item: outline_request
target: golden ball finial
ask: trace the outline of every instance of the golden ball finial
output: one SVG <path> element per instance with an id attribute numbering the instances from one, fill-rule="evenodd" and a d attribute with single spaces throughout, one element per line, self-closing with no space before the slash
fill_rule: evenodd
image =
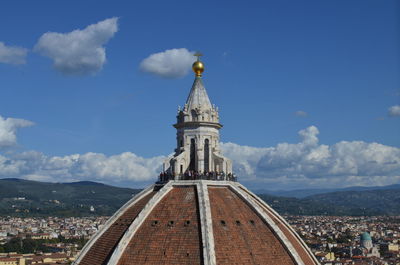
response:
<path id="1" fill-rule="evenodd" d="M 200 56 L 202 56 L 202 54 L 198 52 L 193 55 L 196 56 L 197 56 L 197 61 L 193 63 L 192 68 L 195 73 L 197 77 L 201 77 L 202 74 L 204 70 L 204 65 L 200 60 Z"/>
<path id="2" fill-rule="evenodd" d="M 201 61 L 197 61 L 193 63 L 192 68 L 196 75 L 196 76 L 200 77 L 201 76 L 203 71 L 204 71 L 204 65 Z"/>

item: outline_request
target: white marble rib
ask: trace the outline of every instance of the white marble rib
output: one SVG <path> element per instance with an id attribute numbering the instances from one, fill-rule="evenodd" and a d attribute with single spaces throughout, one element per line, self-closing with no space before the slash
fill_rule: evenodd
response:
<path id="1" fill-rule="evenodd" d="M 79 264 L 82 259 L 87 253 L 88 251 L 93 245 L 101 236 L 115 221 L 119 219 L 122 214 L 129 208 L 139 201 L 141 199 L 147 195 L 154 189 L 154 185 L 152 185 L 147 188 L 143 190 L 139 193 L 137 194 L 120 208 L 113 216 L 109 218 L 103 227 L 98 231 L 96 233 L 89 241 L 89 242 L 85 244 L 84 248 L 81 251 L 79 255 L 73 264 Z"/>
<path id="2" fill-rule="evenodd" d="M 211 211 L 208 190 L 208 186 L 202 180 L 197 186 L 199 198 L 199 203 L 200 221 L 202 236 L 203 249 L 204 265 L 216 265 L 216 260 L 214 242 L 213 232 Z"/>
<path id="3" fill-rule="evenodd" d="M 134 221 L 130 226 L 127 231 L 122 238 L 115 249 L 107 265 L 113 265 L 117 264 L 122 255 L 129 243 L 132 239 L 134 235 L 140 227 L 157 204 L 166 196 L 169 191 L 173 188 L 172 183 L 169 182 L 156 193 L 153 197 L 146 205 Z"/>
<path id="4" fill-rule="evenodd" d="M 237 187 L 242 189 L 250 195 L 254 201 L 267 211 L 270 213 L 287 227 L 292 233 L 306 251 L 306 252 L 311 259 L 317 264 L 319 264 L 318 260 L 316 258 L 311 251 L 307 245 L 302 239 L 288 222 L 271 207 L 265 202 L 256 195 L 246 188 L 246 187 L 239 183 L 234 183 Z"/>
<path id="5" fill-rule="evenodd" d="M 249 194 L 246 194 L 242 191 L 236 186 L 234 185 L 229 185 L 233 192 L 234 192 L 255 211 L 268 225 L 274 232 L 277 236 L 277 237 L 281 242 L 287 249 L 289 254 L 297 265 L 304 265 L 304 263 L 291 243 L 280 229 L 270 217 L 264 211 L 261 207 L 252 200 Z"/>

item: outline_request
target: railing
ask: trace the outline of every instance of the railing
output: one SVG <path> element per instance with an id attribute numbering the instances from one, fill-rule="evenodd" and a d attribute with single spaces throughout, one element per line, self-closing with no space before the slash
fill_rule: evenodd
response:
<path id="1" fill-rule="evenodd" d="M 223 172 L 218 172 L 220 173 L 214 172 L 199 173 L 197 172 L 188 172 L 184 174 L 180 174 L 176 176 L 172 174 L 164 172 L 161 172 L 159 176 L 157 183 L 165 183 L 169 181 L 170 180 L 203 180 L 224 181 L 232 181 L 236 182 L 237 178 L 234 174 L 230 173 L 226 174 Z"/>

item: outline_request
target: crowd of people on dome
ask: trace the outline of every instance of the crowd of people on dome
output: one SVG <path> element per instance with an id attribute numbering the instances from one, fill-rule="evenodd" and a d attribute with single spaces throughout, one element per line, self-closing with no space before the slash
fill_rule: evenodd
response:
<path id="1" fill-rule="evenodd" d="M 210 171 L 212 172 L 202 172 L 190 170 L 186 170 L 184 174 L 179 174 L 175 176 L 175 175 L 170 173 L 166 171 L 161 172 L 159 176 L 159 182 L 167 182 L 170 180 L 204 180 L 225 181 L 237 181 L 237 177 L 232 173 L 218 172 Z"/>

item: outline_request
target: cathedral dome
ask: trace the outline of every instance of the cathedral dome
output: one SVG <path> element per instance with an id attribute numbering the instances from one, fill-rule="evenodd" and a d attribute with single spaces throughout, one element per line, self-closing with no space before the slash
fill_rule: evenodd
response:
<path id="1" fill-rule="evenodd" d="M 219 124 L 218 108 L 211 104 L 200 77 L 205 66 L 198 60 L 192 67 L 197 75 L 184 108 L 179 110 L 177 118 L 178 122 L 174 125 L 177 130 L 177 147 L 174 155 L 164 162 L 164 170 L 160 175 L 160 180 L 138 194 L 119 209 L 82 249 L 74 264 L 85 265 L 176 264 L 201 264 L 208 265 L 222 264 L 313 265 L 319 263 L 300 237 L 283 218 L 261 199 L 240 184 L 233 173 L 231 160 L 223 156 L 219 146 L 219 130 L 223 126 Z"/>
<path id="2" fill-rule="evenodd" d="M 368 251 L 372 249 L 373 247 L 372 239 L 369 233 L 367 232 L 365 232 L 360 235 L 360 242 L 361 246 L 368 250 Z"/>
<path id="3" fill-rule="evenodd" d="M 230 181 L 191 180 L 192 181 L 175 180 L 163 185 L 153 185 L 138 194 L 113 215 L 101 230 L 85 245 L 75 264 L 87 265 L 116 264 L 122 265 L 137 264 L 269 264 L 273 265 L 300 264 L 310 265 L 318 263 L 306 245 L 285 220 L 269 206 L 239 183 Z"/>
<path id="4" fill-rule="evenodd" d="M 360 240 L 363 241 L 372 240 L 370 234 L 367 232 L 365 232 L 360 235 Z"/>

